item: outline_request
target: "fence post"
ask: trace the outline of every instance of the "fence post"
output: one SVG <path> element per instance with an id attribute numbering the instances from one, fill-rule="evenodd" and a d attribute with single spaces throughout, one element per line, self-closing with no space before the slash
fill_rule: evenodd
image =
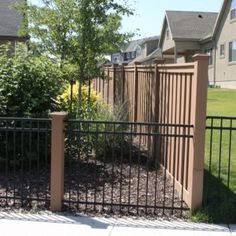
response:
<path id="1" fill-rule="evenodd" d="M 65 137 L 64 132 L 64 121 L 67 117 L 67 113 L 65 112 L 54 112 L 50 114 L 52 121 L 51 130 L 52 128 L 51 135 L 51 180 L 50 184 L 51 190 L 51 194 L 50 207 L 53 212 L 61 211 L 62 207 L 62 203 L 64 192 L 64 148 L 65 144 L 64 141 Z"/>
<path id="2" fill-rule="evenodd" d="M 160 80 L 159 69 L 158 65 L 163 65 L 164 63 L 164 59 L 156 59 L 155 61 L 154 59 L 155 71 L 155 80 L 156 84 L 155 93 L 155 118 L 154 122 L 160 122 L 159 111 L 160 113 L 159 108 L 159 102 L 160 98 L 159 100 L 160 88 Z"/>
<path id="3" fill-rule="evenodd" d="M 164 59 L 156 59 L 155 61 L 154 59 L 155 76 L 154 74 L 155 82 L 155 94 L 152 94 L 155 96 L 154 103 L 153 105 L 155 106 L 154 115 L 154 120 L 151 122 L 155 122 L 160 123 L 160 83 L 160 78 L 159 69 L 158 65 L 163 65 L 164 63 Z M 161 162 L 161 152 L 159 146 L 160 148 L 161 137 L 157 136 L 154 136 L 153 147 L 153 156 L 155 159 L 156 157 L 158 161 Z M 161 129 L 161 127 L 155 126 L 154 133 L 161 132 L 163 131 L 157 129 Z"/>
<path id="4" fill-rule="evenodd" d="M 111 96 L 109 93 L 110 98 L 111 97 L 113 105 L 112 103 L 112 105 L 113 107 L 116 103 L 116 75 L 117 71 L 116 69 L 118 66 L 118 64 L 113 64 L 113 68 L 112 83 L 112 92 Z"/>
<path id="5" fill-rule="evenodd" d="M 125 100 L 125 66 L 129 65 L 126 63 L 122 63 L 121 70 L 122 70 L 121 74 L 122 72 L 122 83 L 121 90 L 120 90 L 122 93 L 122 100 L 121 98 L 122 103 L 127 102 L 127 97 Z"/>
<path id="6" fill-rule="evenodd" d="M 195 63 L 192 92 L 192 103 L 191 120 L 191 124 L 193 124 L 193 139 L 191 142 L 190 151 L 189 169 L 190 173 L 189 178 L 189 184 L 190 196 L 189 200 L 190 214 L 192 214 L 195 209 L 200 207 L 202 203 L 203 191 L 204 164 L 205 135 L 206 115 L 207 90 L 208 84 L 208 66 L 209 56 L 204 54 L 198 54 L 193 56 Z"/>
<path id="7" fill-rule="evenodd" d="M 133 92 L 134 96 L 133 105 L 134 106 L 133 109 L 133 121 L 136 122 L 137 120 L 138 104 L 138 74 L 137 65 L 139 65 L 142 63 L 138 62 L 134 62 L 134 94 Z"/>

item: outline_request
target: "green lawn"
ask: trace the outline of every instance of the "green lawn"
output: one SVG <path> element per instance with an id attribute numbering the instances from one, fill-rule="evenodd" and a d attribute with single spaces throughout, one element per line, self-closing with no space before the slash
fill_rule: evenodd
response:
<path id="1" fill-rule="evenodd" d="M 236 116 L 236 89 L 221 89 L 209 88 L 208 91 L 208 96 L 207 111 L 207 115 L 225 116 Z"/>
<path id="2" fill-rule="evenodd" d="M 236 128 L 236 120 L 223 120 L 222 124 L 220 119 L 212 121 L 208 119 L 207 122 L 207 126 L 222 127 L 220 126 L 227 128 L 223 130 L 215 129 L 212 131 L 208 129 L 206 133 L 205 160 L 204 196 L 204 208 L 197 212 L 196 217 L 197 221 L 209 221 L 219 223 L 236 223 L 236 130 L 229 131 L 230 126 Z M 236 117 L 236 90 L 224 89 L 209 89 L 208 92 L 207 115 L 212 116 L 232 116 Z"/>

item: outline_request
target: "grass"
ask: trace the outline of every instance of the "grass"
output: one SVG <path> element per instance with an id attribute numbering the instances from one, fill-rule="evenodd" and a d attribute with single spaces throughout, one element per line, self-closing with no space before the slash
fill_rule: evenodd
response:
<path id="1" fill-rule="evenodd" d="M 208 116 L 215 116 L 213 115 L 220 116 L 236 116 L 236 89 L 221 89 L 209 88 L 208 91 L 207 113 Z"/>
<path id="2" fill-rule="evenodd" d="M 212 132 L 208 129 L 206 133 L 205 164 L 204 191 L 203 202 L 203 208 L 198 210 L 193 216 L 193 220 L 199 222 L 230 223 L 236 223 L 236 132 L 235 130 L 231 132 L 227 129 L 222 131 L 215 129 Z M 209 89 L 208 94 L 207 115 L 214 116 L 232 116 L 236 117 L 236 90 L 224 89 Z M 223 127 L 232 127 L 236 128 L 236 120 L 231 121 L 229 120 L 223 120 L 222 125 L 220 120 L 214 120 L 214 122 L 208 119 L 207 124 L 208 126 Z M 212 147 L 211 144 L 211 139 L 212 141 Z"/>

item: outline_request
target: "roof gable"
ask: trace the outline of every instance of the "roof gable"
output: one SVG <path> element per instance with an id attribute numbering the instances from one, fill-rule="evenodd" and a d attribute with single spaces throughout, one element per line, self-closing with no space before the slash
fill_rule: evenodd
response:
<path id="1" fill-rule="evenodd" d="M 173 39 L 186 39 L 199 40 L 209 34 L 213 32 L 214 27 L 218 14 L 219 13 L 211 12 L 198 12 L 176 11 L 166 11 L 166 17 L 172 36 Z"/>
<path id="2" fill-rule="evenodd" d="M 216 21 L 213 32 L 213 37 L 214 39 L 216 35 L 220 25 L 220 23 L 224 15 L 227 5 L 229 0 L 224 0 L 222 4 L 222 6 L 219 14 Z M 231 3 L 231 0 L 230 1 Z"/>
<path id="3" fill-rule="evenodd" d="M 123 49 L 123 52 L 131 52 L 135 51 L 137 47 L 149 42 L 153 41 L 157 41 L 158 43 L 159 37 L 160 36 L 152 36 L 154 37 L 149 37 L 136 40 L 131 41 L 128 43 L 127 44 Z"/>
<path id="4" fill-rule="evenodd" d="M 165 36 L 166 28 L 167 26 L 168 28 L 168 24 L 169 25 L 167 21 L 168 21 L 167 16 L 166 18 L 166 13 L 163 21 L 163 23 L 161 33 L 159 41 L 159 43 L 158 47 L 161 48 L 162 48 Z M 171 34 L 171 30 L 169 27 L 170 32 Z"/>

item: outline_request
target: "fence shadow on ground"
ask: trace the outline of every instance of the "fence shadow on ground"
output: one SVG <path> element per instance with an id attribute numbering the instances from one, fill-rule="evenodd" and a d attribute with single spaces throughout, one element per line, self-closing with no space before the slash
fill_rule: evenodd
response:
<path id="1" fill-rule="evenodd" d="M 199 216 L 201 221 L 201 217 L 208 221 L 216 223 L 225 223 L 229 224 L 232 223 L 236 223 L 236 193 L 235 193 L 229 188 L 224 184 L 222 182 L 220 179 L 209 173 L 209 171 L 205 170 L 204 175 L 204 186 L 203 207 L 198 211 L 197 212 L 197 217 Z"/>
<path id="2" fill-rule="evenodd" d="M 49 174 L 50 172 L 48 167 L 47 169 L 43 169 L 39 171 L 34 170 L 30 171 L 14 171 L 10 172 L 6 175 L 5 173 L 0 173 L 0 206 L 7 208 L 19 208 L 30 209 L 33 207 L 40 209 L 44 209 L 48 207 L 50 198 L 49 187 L 49 178 L 50 180 Z"/>

